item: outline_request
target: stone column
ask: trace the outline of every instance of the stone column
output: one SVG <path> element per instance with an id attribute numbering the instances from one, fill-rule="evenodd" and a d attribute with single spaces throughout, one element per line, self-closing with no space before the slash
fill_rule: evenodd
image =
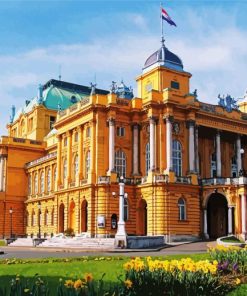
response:
<path id="1" fill-rule="evenodd" d="M 195 171 L 195 139 L 194 130 L 195 122 L 191 120 L 187 121 L 187 127 L 189 130 L 189 169 L 190 173 L 194 173 Z"/>
<path id="2" fill-rule="evenodd" d="M 155 119 L 154 117 L 150 117 L 149 119 L 150 123 L 150 171 L 154 171 L 156 167 L 156 160 L 155 162 L 156 157 L 156 153 L 155 136 Z"/>
<path id="3" fill-rule="evenodd" d="M 197 125 L 195 128 L 195 159 L 196 157 L 195 165 L 195 169 L 197 174 L 200 174 L 200 170 L 199 157 L 199 137 L 198 132 L 199 134 L 198 127 Z"/>
<path id="4" fill-rule="evenodd" d="M 222 173 L 221 172 L 221 147 L 220 143 L 221 145 L 220 133 L 221 132 L 217 131 L 216 136 L 216 159 L 217 173 L 217 177 L 221 177 Z"/>
<path id="5" fill-rule="evenodd" d="M 237 162 L 237 176 L 239 176 L 239 171 L 242 170 L 242 165 L 241 154 L 240 150 L 241 152 L 241 140 L 240 135 L 237 135 L 236 144 L 236 156 L 237 160 L 236 158 Z"/>
<path id="6" fill-rule="evenodd" d="M 78 171 L 79 179 L 80 181 L 83 177 L 83 128 L 81 125 L 78 129 Z"/>
<path id="7" fill-rule="evenodd" d="M 139 126 L 136 122 L 133 126 L 133 175 L 139 175 Z"/>
<path id="8" fill-rule="evenodd" d="M 172 159 L 172 125 L 173 117 L 171 116 L 167 116 L 166 119 L 166 146 L 167 170 L 168 172 L 173 170 Z"/>
<path id="9" fill-rule="evenodd" d="M 208 233 L 207 222 L 207 209 L 204 209 L 203 213 L 204 211 L 204 235 L 207 239 L 209 237 Z"/>
<path id="10" fill-rule="evenodd" d="M 72 132 L 70 131 L 68 131 L 67 136 L 67 176 L 68 184 L 71 180 L 71 169 L 72 153 Z"/>
<path id="11" fill-rule="evenodd" d="M 231 235 L 232 233 L 233 228 L 232 213 L 232 208 L 230 205 L 228 208 L 228 235 Z"/>
<path id="12" fill-rule="evenodd" d="M 61 157 L 62 143 L 62 139 L 61 135 L 56 136 L 58 137 L 57 152 L 57 174 L 56 181 L 58 187 L 61 183 L 61 164 L 62 160 Z"/>
<path id="13" fill-rule="evenodd" d="M 109 126 L 109 172 L 114 172 L 115 170 L 115 119 L 111 118 L 108 120 Z"/>
<path id="14" fill-rule="evenodd" d="M 246 196 L 247 195 L 243 194 L 241 196 L 241 217 L 242 231 L 241 231 L 244 238 L 245 238 L 246 232 Z"/>

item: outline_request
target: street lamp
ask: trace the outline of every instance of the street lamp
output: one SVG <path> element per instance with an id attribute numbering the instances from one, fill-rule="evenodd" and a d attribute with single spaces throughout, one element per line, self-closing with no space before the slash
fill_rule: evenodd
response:
<path id="1" fill-rule="evenodd" d="M 12 206 L 9 210 L 10 218 L 10 238 L 12 238 L 12 219 L 13 211 Z"/>
<path id="2" fill-rule="evenodd" d="M 115 247 L 119 247 L 123 248 L 127 246 L 127 236 L 125 228 L 124 213 L 124 198 L 126 198 L 128 197 L 127 193 L 124 192 L 124 186 L 125 186 L 124 182 L 124 178 L 125 177 L 121 176 L 119 182 L 119 216 L 118 227 L 117 232 L 115 236 Z M 113 197 L 117 196 L 115 192 L 112 192 Z"/>
<path id="3" fill-rule="evenodd" d="M 39 200 L 38 205 L 38 228 L 39 226 L 38 238 L 41 238 L 41 227 L 40 223 L 41 209 L 41 203 Z"/>

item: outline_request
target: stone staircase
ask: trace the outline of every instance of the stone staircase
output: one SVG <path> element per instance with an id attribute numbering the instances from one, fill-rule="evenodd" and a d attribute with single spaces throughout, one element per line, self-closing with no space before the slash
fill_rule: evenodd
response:
<path id="1" fill-rule="evenodd" d="M 33 239 L 31 238 L 19 238 L 17 239 L 8 245 L 8 246 L 15 247 L 32 247 L 33 245 Z"/>
<path id="2" fill-rule="evenodd" d="M 48 239 L 36 247 L 59 248 L 76 248 L 87 249 L 106 250 L 113 249 L 114 247 L 114 238 L 87 238 L 76 237 L 72 238 L 54 238 Z"/>

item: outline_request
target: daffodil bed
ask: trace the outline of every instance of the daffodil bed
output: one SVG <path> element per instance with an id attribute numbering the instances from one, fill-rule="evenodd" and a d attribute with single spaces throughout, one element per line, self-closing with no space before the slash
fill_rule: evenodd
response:
<path id="1" fill-rule="evenodd" d="M 247 289 L 247 276 L 245 267 L 247 259 L 247 250 L 217 248 L 209 250 L 209 254 L 190 256 L 191 258 L 181 258 L 181 256 L 163 257 L 132 258 L 118 257 L 83 257 L 75 259 L 47 259 L 35 261 L 33 260 L 17 260 L 15 259 L 0 261 L 0 296 L 21 296 L 25 295 L 48 296 L 81 296 L 92 295 L 103 296 L 110 295 L 119 296 L 172 295 L 191 295 L 228 295 L 246 295 Z M 225 258 L 229 261 L 225 264 Z"/>

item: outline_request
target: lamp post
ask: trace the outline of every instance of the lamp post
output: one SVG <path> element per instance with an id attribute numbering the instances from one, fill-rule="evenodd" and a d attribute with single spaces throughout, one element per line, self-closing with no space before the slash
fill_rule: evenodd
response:
<path id="1" fill-rule="evenodd" d="M 40 223 L 41 209 L 41 203 L 39 200 L 38 205 L 38 229 L 39 227 L 38 234 L 38 238 L 41 238 L 41 227 Z"/>
<path id="2" fill-rule="evenodd" d="M 125 228 L 124 213 L 124 198 L 127 198 L 128 194 L 124 192 L 124 185 L 125 187 L 124 181 L 124 177 L 122 176 L 120 177 L 119 186 L 119 214 L 118 227 L 117 232 L 115 236 L 115 240 L 114 244 L 116 248 L 117 247 L 126 248 L 127 244 L 127 236 Z M 115 191 L 111 194 L 115 197 L 116 195 Z"/>
<path id="3" fill-rule="evenodd" d="M 13 211 L 12 206 L 9 210 L 10 218 L 10 238 L 12 238 L 12 219 Z"/>

